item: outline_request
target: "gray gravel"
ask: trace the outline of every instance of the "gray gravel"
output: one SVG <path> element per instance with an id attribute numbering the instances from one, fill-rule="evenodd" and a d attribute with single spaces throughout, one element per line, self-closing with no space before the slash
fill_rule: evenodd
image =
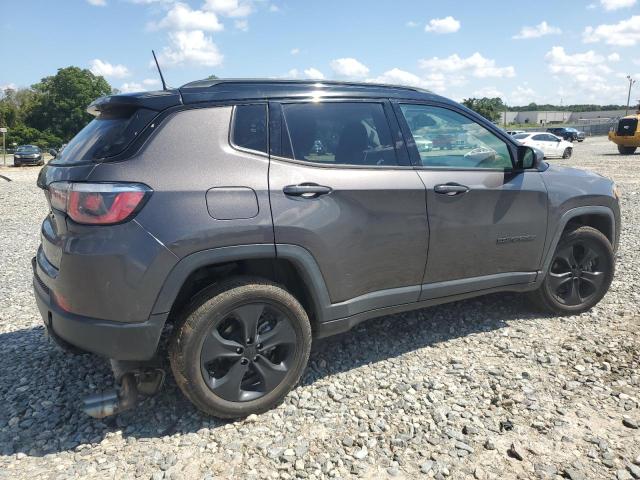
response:
<path id="1" fill-rule="evenodd" d="M 623 157 L 601 136 L 576 145 L 573 160 L 553 162 L 591 169 L 614 178 L 622 191 L 623 229 L 615 279 L 607 297 L 589 313 L 565 318 L 545 316 L 531 310 L 522 295 L 501 294 L 373 320 L 344 335 L 317 343 L 301 385 L 274 411 L 235 422 L 223 422 L 200 415 L 182 396 L 171 380 L 163 392 L 134 411 L 103 421 L 89 419 L 78 410 L 81 397 L 113 383 L 105 361 L 91 356 L 69 356 L 46 340 L 31 292 L 30 258 L 37 249 L 39 225 L 46 211 L 44 195 L 34 186 L 38 168 L 0 168 L 0 174 L 13 179 L 12 183 L 0 178 L 0 400 L 0 478 L 144 478 L 148 479 L 279 478 L 521 478 L 568 478 L 573 479 L 640 478 L 640 341 L 637 336 L 640 323 L 640 155 Z"/>

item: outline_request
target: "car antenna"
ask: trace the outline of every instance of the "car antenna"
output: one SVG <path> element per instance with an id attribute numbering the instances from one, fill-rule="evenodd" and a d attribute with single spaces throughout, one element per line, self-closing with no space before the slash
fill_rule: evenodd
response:
<path id="1" fill-rule="evenodd" d="M 167 86 L 160 67 L 154 50 L 152 50 L 152 54 L 158 71 L 159 73 L 163 88 L 163 90 L 168 90 Z"/>

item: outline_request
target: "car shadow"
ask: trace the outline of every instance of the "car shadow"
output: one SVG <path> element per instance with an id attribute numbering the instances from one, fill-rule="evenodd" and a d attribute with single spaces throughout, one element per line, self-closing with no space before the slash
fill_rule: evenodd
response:
<path id="1" fill-rule="evenodd" d="M 180 433 L 192 433 L 204 428 L 215 429 L 230 423 L 202 415 L 179 391 L 170 374 L 161 393 L 145 400 L 133 410 L 101 420 L 92 419 L 81 411 L 81 402 L 84 397 L 99 390 L 113 388 L 113 379 L 107 360 L 91 355 L 72 355 L 56 347 L 45 335 L 42 326 L 0 334 L 0 396 L 4 404 L 0 412 L 0 456 L 21 453 L 36 457 L 102 442 L 110 432 L 120 432 L 127 442 L 148 438 L 158 438 Z M 319 380 L 366 365 L 397 357 L 413 351 L 475 333 L 491 331 L 505 327 L 510 320 L 541 318 L 540 314 L 531 310 L 522 294 L 494 294 L 487 296 L 370 320 L 345 333 L 315 342 L 308 366 L 301 381 L 303 388 Z"/>

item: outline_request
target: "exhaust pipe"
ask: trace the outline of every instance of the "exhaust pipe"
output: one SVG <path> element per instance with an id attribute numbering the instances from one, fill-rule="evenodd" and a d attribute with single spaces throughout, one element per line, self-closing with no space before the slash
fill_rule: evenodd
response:
<path id="1" fill-rule="evenodd" d="M 138 403 L 138 394 L 136 378 L 133 373 L 127 373 L 121 377 L 121 387 L 119 392 L 115 390 L 94 394 L 87 397 L 83 400 L 83 406 L 82 410 L 88 415 L 94 418 L 100 419 L 132 408 Z"/>

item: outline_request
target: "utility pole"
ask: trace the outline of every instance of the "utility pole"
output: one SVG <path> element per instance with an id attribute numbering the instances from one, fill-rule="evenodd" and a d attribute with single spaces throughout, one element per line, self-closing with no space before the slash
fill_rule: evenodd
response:
<path id="1" fill-rule="evenodd" d="M 629 82 L 628 97 L 627 102 L 625 115 L 628 115 L 629 106 L 632 87 L 636 82 L 630 75 L 626 75 L 628 76 L 626 77 Z"/>
<path id="2" fill-rule="evenodd" d="M 3 144 L 3 166 L 6 166 L 6 136 L 7 128 L 3 128 L 5 127 L 1 128 L 0 129 L 1 134 L 2 132 Z"/>

